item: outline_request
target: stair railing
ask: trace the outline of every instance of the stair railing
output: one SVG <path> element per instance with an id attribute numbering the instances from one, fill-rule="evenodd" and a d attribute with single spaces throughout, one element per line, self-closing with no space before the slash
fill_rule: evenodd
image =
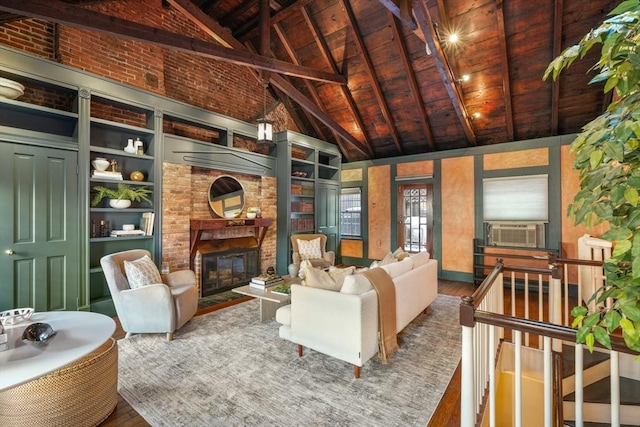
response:
<path id="1" fill-rule="evenodd" d="M 554 366 L 558 365 L 559 344 L 563 341 L 575 343 L 576 330 L 568 326 L 570 319 L 568 277 L 566 271 L 570 265 L 592 266 L 601 270 L 603 265 L 593 261 L 560 259 L 550 257 L 544 262 L 552 262 L 551 268 L 540 268 L 507 266 L 499 259 L 494 268 L 472 295 L 463 297 L 460 308 L 460 322 L 462 326 L 462 338 L 461 425 L 466 427 L 480 424 L 486 407 L 490 426 L 496 426 L 496 363 L 501 343 L 505 340 L 505 330 L 514 346 L 515 357 L 514 382 L 514 426 L 522 426 L 522 348 L 531 345 L 528 335 L 532 335 L 543 355 L 544 425 L 549 427 L 562 424 L 562 395 L 560 373 Z M 612 394 L 611 417 L 612 425 L 619 425 L 619 373 L 617 368 L 618 352 L 622 351 L 633 354 L 624 344 L 621 338 L 612 337 L 611 366 L 611 384 Z M 584 346 L 575 345 L 576 366 L 575 387 L 576 394 L 575 417 L 576 425 L 582 425 L 582 354 Z M 511 315 L 505 315 L 504 276 L 505 272 L 510 272 L 511 284 Z M 524 313 L 516 313 L 516 277 L 520 282 L 526 303 Z M 537 319 L 532 319 L 528 307 L 532 287 L 538 294 Z M 539 277 L 532 281 L 536 286 L 530 286 L 531 275 Z M 523 346 L 523 334 L 526 342 Z"/>

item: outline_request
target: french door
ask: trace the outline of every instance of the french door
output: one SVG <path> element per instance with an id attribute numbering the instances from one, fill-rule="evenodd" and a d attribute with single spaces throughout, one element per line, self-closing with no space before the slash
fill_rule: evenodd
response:
<path id="1" fill-rule="evenodd" d="M 402 247 L 404 251 L 409 253 L 426 252 L 433 253 L 433 229 L 432 184 L 402 184 L 398 186 L 397 208 L 398 216 L 398 247 Z"/>
<path id="2" fill-rule="evenodd" d="M 77 310 L 78 304 L 80 269 L 79 260 L 79 224 L 77 161 L 77 152 L 45 148 L 0 141 L 0 310 L 29 307 L 38 311 Z"/>

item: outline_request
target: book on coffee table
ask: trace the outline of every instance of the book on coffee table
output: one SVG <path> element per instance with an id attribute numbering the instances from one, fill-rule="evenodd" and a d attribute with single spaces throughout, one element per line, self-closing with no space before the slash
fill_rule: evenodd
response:
<path id="1" fill-rule="evenodd" d="M 260 283 L 256 283 L 252 281 L 249 284 L 249 286 L 258 289 L 264 290 L 270 287 L 276 286 L 284 283 L 284 279 L 283 281 L 282 279 L 278 281 L 265 284 Z"/>
<path id="2" fill-rule="evenodd" d="M 281 282 L 283 281 L 282 277 L 278 275 L 272 274 L 263 274 L 259 276 L 257 276 L 252 278 L 251 283 L 259 284 L 264 285 L 269 285 Z"/>

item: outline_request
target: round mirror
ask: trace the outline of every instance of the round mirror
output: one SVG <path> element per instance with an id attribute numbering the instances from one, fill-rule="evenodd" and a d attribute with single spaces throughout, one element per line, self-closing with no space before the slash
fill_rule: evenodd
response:
<path id="1" fill-rule="evenodd" d="M 213 211 L 219 216 L 225 218 L 234 218 L 240 216 L 244 208 L 245 200 L 244 189 L 242 185 L 238 180 L 231 176 L 223 175 L 215 179 L 211 184 L 209 188 L 209 204 Z"/>

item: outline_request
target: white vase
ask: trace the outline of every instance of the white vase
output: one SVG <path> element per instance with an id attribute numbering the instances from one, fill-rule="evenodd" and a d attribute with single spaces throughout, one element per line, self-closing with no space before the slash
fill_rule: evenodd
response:
<path id="1" fill-rule="evenodd" d="M 131 205 L 131 201 L 129 200 L 115 199 L 111 199 L 109 200 L 109 204 L 112 208 L 119 209 L 125 209 L 130 207 Z"/>
<path id="2" fill-rule="evenodd" d="M 124 149 L 125 152 L 130 153 L 132 154 L 136 152 L 136 146 L 135 148 L 133 139 L 128 139 L 128 143 L 126 147 Z"/>
<path id="3" fill-rule="evenodd" d="M 293 263 L 291 263 L 288 267 L 289 276 L 292 278 L 294 278 L 298 276 L 298 270 L 299 270 L 297 265 Z"/>

